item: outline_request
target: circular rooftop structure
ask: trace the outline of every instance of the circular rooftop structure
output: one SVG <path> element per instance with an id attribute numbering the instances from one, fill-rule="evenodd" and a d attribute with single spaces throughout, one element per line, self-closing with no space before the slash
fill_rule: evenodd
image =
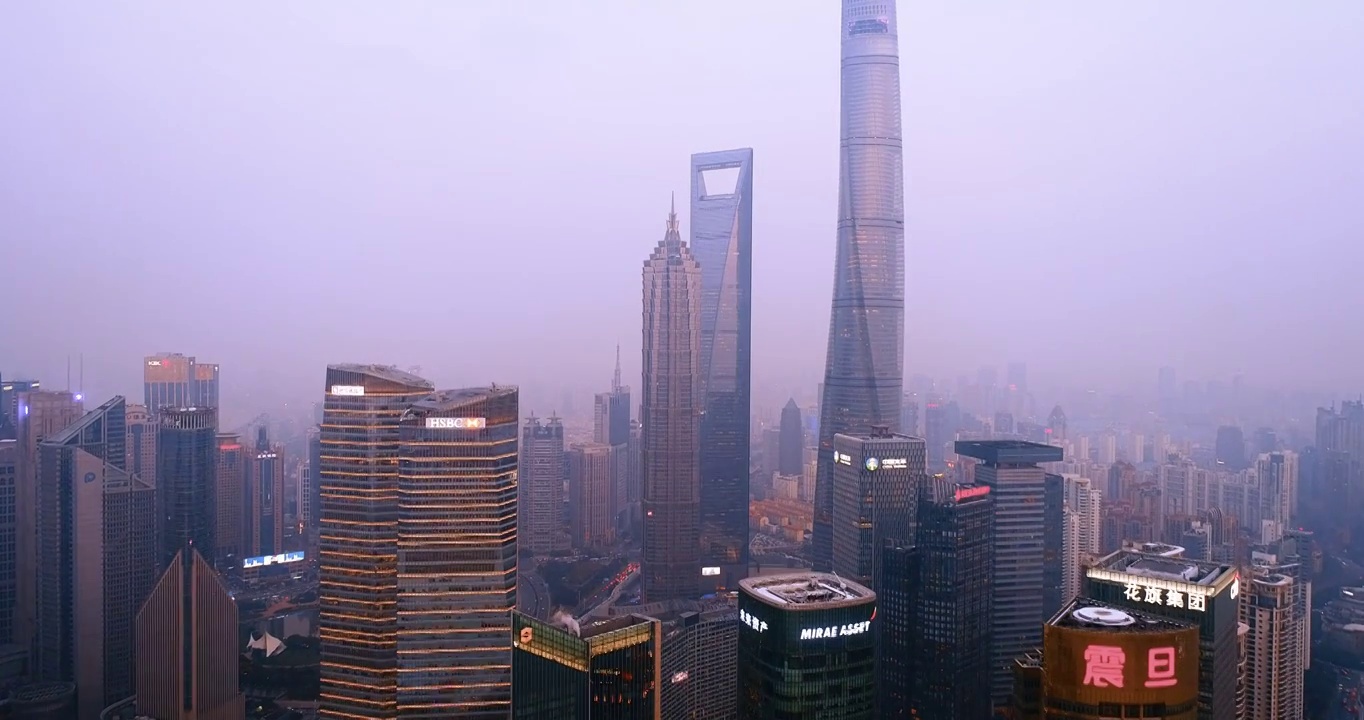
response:
<path id="1" fill-rule="evenodd" d="M 1136 620 L 1129 614 L 1120 610 L 1104 607 L 1082 607 L 1072 612 L 1072 617 L 1078 622 L 1088 625 L 1100 627 L 1125 627 L 1135 624 Z"/>

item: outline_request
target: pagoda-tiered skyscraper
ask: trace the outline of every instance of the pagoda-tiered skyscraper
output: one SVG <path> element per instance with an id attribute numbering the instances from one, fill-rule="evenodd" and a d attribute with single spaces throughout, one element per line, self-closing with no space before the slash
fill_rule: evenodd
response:
<path id="1" fill-rule="evenodd" d="M 697 597 L 700 584 L 700 418 L 703 405 L 700 382 L 701 340 L 701 269 L 688 244 L 681 238 L 675 207 L 668 217 L 665 237 L 655 248 L 643 267 L 643 393 L 641 405 L 643 502 L 643 597 L 645 602 Z"/>

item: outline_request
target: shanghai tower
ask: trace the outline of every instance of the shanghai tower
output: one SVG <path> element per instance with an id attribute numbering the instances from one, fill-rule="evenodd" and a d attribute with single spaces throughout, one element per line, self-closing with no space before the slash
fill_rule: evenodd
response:
<path id="1" fill-rule="evenodd" d="M 841 88 L 840 173 L 835 274 L 829 340 L 821 408 L 813 547 L 815 570 L 829 570 L 832 555 L 833 437 L 841 433 L 866 433 L 874 426 L 898 429 L 902 388 L 904 339 L 904 195 L 897 23 L 894 0 L 842 0 L 841 33 Z"/>

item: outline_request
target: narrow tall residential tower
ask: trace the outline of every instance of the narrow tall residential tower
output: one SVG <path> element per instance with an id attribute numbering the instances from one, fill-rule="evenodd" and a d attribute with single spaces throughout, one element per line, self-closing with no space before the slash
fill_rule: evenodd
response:
<path id="1" fill-rule="evenodd" d="M 834 286 L 819 432 L 820 436 L 813 543 L 815 569 L 829 569 L 832 551 L 833 439 L 836 434 L 868 432 L 873 425 L 898 429 L 902 397 L 904 334 L 904 200 L 897 27 L 895 0 L 842 0 L 840 177 Z"/>
<path id="2" fill-rule="evenodd" d="M 690 234 L 692 251 L 701 268 L 700 341 L 703 414 L 701 423 L 700 494 L 702 565 L 711 569 L 705 577 L 707 586 L 734 589 L 748 571 L 750 418 L 751 296 L 753 149 L 742 149 L 694 154 L 691 158 L 691 199 Z"/>
<path id="3" fill-rule="evenodd" d="M 656 247 L 643 267 L 643 396 L 641 406 L 644 544 L 642 563 L 644 602 L 696 598 L 700 584 L 699 502 L 700 498 L 699 450 L 701 413 L 700 352 L 701 270 L 687 243 L 682 240 L 674 207 L 668 217 L 665 237 Z"/>

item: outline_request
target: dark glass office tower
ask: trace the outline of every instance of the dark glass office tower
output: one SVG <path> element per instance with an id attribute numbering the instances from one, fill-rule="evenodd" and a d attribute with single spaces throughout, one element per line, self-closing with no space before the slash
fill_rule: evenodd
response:
<path id="1" fill-rule="evenodd" d="M 641 405 L 644 536 L 642 564 L 642 596 L 645 602 L 695 598 L 699 595 L 701 545 L 699 536 L 700 468 L 700 417 L 704 409 L 700 368 L 701 271 L 687 243 L 681 239 L 676 213 L 670 211 L 665 237 L 656 247 L 643 267 L 643 396 Z"/>
<path id="2" fill-rule="evenodd" d="M 1046 591 L 1044 581 L 1047 572 L 1044 560 L 1046 513 L 1046 473 L 1038 464 L 1062 461 L 1064 452 L 1058 447 L 1022 441 L 1000 440 L 996 441 L 956 441 L 955 453 L 980 461 L 974 469 L 976 483 L 989 487 L 993 497 L 995 518 L 993 569 L 991 573 L 996 596 L 1010 600 L 996 604 L 993 611 L 991 631 L 992 645 L 992 698 L 996 708 L 1006 707 L 1013 688 L 1014 659 L 1041 646 Z"/>
<path id="3" fill-rule="evenodd" d="M 1119 607 L 1197 625 L 1200 649 L 1198 656 L 1198 720 L 1231 720 L 1237 717 L 1237 689 L 1241 651 L 1238 633 L 1241 582 L 1234 566 L 1185 559 L 1180 557 L 1120 550 L 1101 559 L 1085 571 L 1080 595 Z"/>
<path id="4" fill-rule="evenodd" d="M 96 717 L 106 705 L 133 694 L 134 662 L 133 633 L 135 617 L 157 578 L 156 489 L 126 471 L 125 398 L 116 397 L 38 444 L 36 596 L 35 653 L 30 662 L 35 681 L 71 681 L 78 685 L 78 717 Z"/>
<path id="5" fill-rule="evenodd" d="M 880 576 L 881 547 L 911 543 L 914 536 L 915 506 L 919 490 L 926 478 L 924 443 L 922 439 L 892 433 L 881 426 L 864 435 L 839 434 L 834 437 L 833 571 L 845 578 L 851 578 L 879 592 L 883 586 Z"/>
<path id="6" fill-rule="evenodd" d="M 531 415 L 522 428 L 518 493 L 519 528 L 521 537 L 520 548 L 535 556 L 547 556 L 555 551 L 566 549 L 562 516 L 566 475 L 564 428 L 559 418 L 552 416 L 544 422 Z"/>
<path id="7" fill-rule="evenodd" d="M 321 516 L 319 532 L 319 622 L 321 661 L 320 718 L 347 720 L 359 718 L 393 718 L 396 714 L 397 671 L 396 634 L 398 483 L 400 444 L 399 419 L 414 403 L 432 393 L 433 385 L 420 377 L 387 366 L 344 364 L 329 366 L 326 373 L 324 419 L 321 431 Z"/>
<path id="8" fill-rule="evenodd" d="M 828 569 L 832 558 L 833 438 L 840 433 L 867 433 L 873 425 L 898 429 L 902 396 L 904 340 L 904 194 L 897 22 L 895 3 L 882 0 L 843 0 L 841 23 L 841 80 L 840 181 L 834 287 L 821 413 L 813 545 L 815 569 Z"/>
<path id="9" fill-rule="evenodd" d="M 1233 471 L 1243 470 L 1250 465 L 1246 457 L 1244 436 L 1240 427 L 1234 426 L 1220 426 L 1217 431 L 1215 446 L 1216 458 L 1218 463 Z"/>
<path id="10" fill-rule="evenodd" d="M 808 572 L 750 578 L 740 581 L 739 600 L 740 633 L 739 650 L 739 689 L 740 717 L 750 720 L 869 720 L 874 717 L 875 696 L 876 594 L 862 585 L 828 574 Z"/>
<path id="11" fill-rule="evenodd" d="M 159 568 L 168 568 L 175 556 L 188 546 L 192 546 L 207 558 L 215 558 L 217 443 L 217 414 L 214 408 L 180 408 L 162 407 L 158 416 L 157 453 L 158 503 L 161 511 Z"/>
<path id="12" fill-rule="evenodd" d="M 185 547 L 162 576 L 136 618 L 136 641 L 138 665 L 136 676 L 136 706 L 140 715 L 166 720 L 241 720 L 245 713 L 245 700 L 239 689 L 238 614 L 235 601 L 211 564 L 193 548 Z"/>
<path id="13" fill-rule="evenodd" d="M 455 708 L 459 717 L 471 720 L 505 720 L 510 706 L 509 617 L 516 604 L 517 570 L 517 478 L 519 419 L 518 390 L 512 386 L 442 390 L 416 402 L 401 417 L 397 486 L 397 713 L 406 720 L 448 718 Z"/>
<path id="14" fill-rule="evenodd" d="M 877 594 L 879 625 L 877 663 L 877 716 L 883 720 L 904 720 L 911 717 L 911 696 L 914 689 L 913 673 L 915 649 L 912 638 L 912 627 L 915 592 L 919 579 L 919 555 L 916 548 L 907 544 L 887 546 L 881 549 L 884 592 Z"/>
<path id="15" fill-rule="evenodd" d="M 805 445 L 804 430 L 801 410 L 792 398 L 781 410 L 777 473 L 798 476 L 803 475 L 804 467 L 803 457 Z"/>
<path id="16" fill-rule="evenodd" d="M 243 542 L 244 534 L 243 512 L 250 503 L 244 503 L 244 482 L 251 453 L 244 445 L 240 434 L 220 432 L 217 436 L 217 447 L 215 535 L 219 566 L 226 572 L 240 571 L 243 559 L 261 554 L 250 552 L 249 544 Z"/>
<path id="17" fill-rule="evenodd" d="M 753 194 L 753 150 L 741 149 L 691 155 L 691 249 L 701 269 L 700 371 L 704 408 L 701 424 L 701 519 L 702 567 L 719 568 L 721 572 L 704 576 L 707 587 L 733 588 L 748 571 L 750 420 L 752 210 Z"/>
<path id="18" fill-rule="evenodd" d="M 249 528 L 245 557 L 267 556 L 284 552 L 284 455 L 282 446 L 270 443 L 266 426 L 259 426 L 257 433 L 249 475 L 248 501 L 246 505 Z"/>
<path id="19" fill-rule="evenodd" d="M 517 720 L 655 720 L 660 717 L 660 623 L 657 619 L 636 615 L 620 616 L 581 628 L 571 619 L 560 625 L 545 623 L 516 611 L 511 615 L 512 673 L 512 719 Z"/>
<path id="20" fill-rule="evenodd" d="M 15 548 L 17 535 L 16 498 L 18 471 L 18 442 L 12 439 L 0 439 L 0 547 Z M 17 553 L 11 550 L 0 555 L 0 644 L 10 644 L 15 641 L 14 622 L 17 612 Z"/>
<path id="21" fill-rule="evenodd" d="M 1049 473 L 1044 478 L 1043 581 L 1044 592 L 1043 601 L 1043 613 L 1045 617 L 1050 617 L 1060 610 L 1062 603 L 1072 598 L 1064 597 L 1063 580 L 1064 558 L 1065 491 L 1064 477 Z"/>
<path id="22" fill-rule="evenodd" d="M 990 643 L 993 608 L 992 564 L 994 545 L 994 503 L 988 485 L 955 485 L 942 478 L 933 479 L 920 497 L 916 541 L 919 574 L 912 584 L 914 597 L 910 637 L 913 664 L 911 697 L 914 717 L 965 720 L 990 716 L 990 698 L 983 690 L 990 686 L 991 672 Z"/>

